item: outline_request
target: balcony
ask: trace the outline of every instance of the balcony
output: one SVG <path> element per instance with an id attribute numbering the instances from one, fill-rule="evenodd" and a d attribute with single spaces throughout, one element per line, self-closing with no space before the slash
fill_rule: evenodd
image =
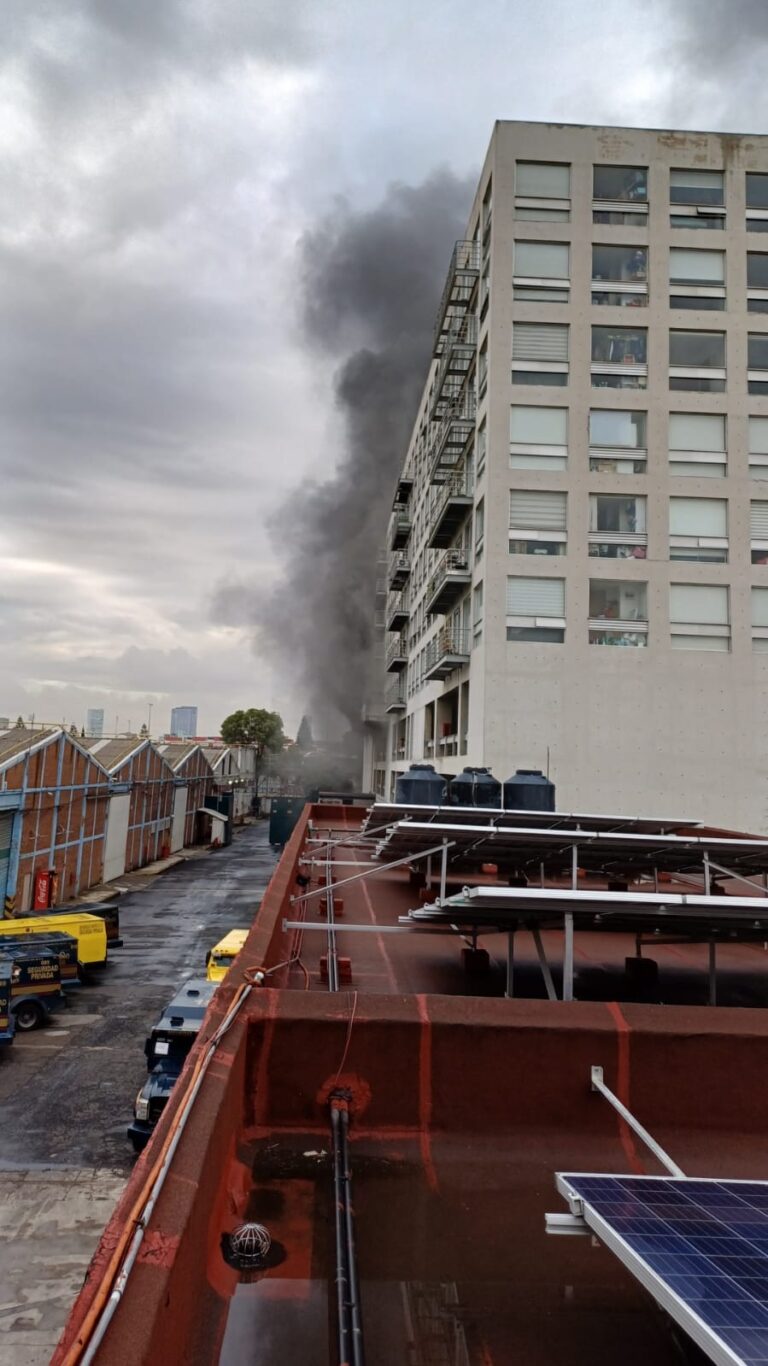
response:
<path id="1" fill-rule="evenodd" d="M 431 465 L 430 480 L 434 483 L 443 483 L 448 476 L 455 471 L 462 459 L 468 443 L 474 434 L 475 426 L 476 401 L 474 393 L 468 393 L 456 407 L 446 414 L 436 429 L 430 448 L 430 459 Z"/>
<path id="2" fill-rule="evenodd" d="M 389 646 L 386 653 L 386 672 L 400 672 L 407 667 L 408 657 L 407 641 L 404 633 L 401 633 Z"/>
<path id="3" fill-rule="evenodd" d="M 434 339 L 434 357 L 441 357 L 448 334 L 456 328 L 457 321 L 466 314 L 479 277 L 480 267 L 480 244 L 473 241 L 459 240 L 455 246 L 437 316 Z"/>
<path id="4" fill-rule="evenodd" d="M 425 661 L 425 671 L 424 676 L 426 681 L 438 681 L 443 680 L 456 670 L 469 662 L 471 644 L 469 631 L 445 627 L 427 647 Z"/>
<path id="5" fill-rule="evenodd" d="M 441 560 L 428 585 L 425 601 L 426 613 L 432 615 L 444 615 L 456 604 L 472 581 L 472 573 L 468 554 L 461 550 L 450 550 Z"/>
<path id="6" fill-rule="evenodd" d="M 389 688 L 385 690 L 384 699 L 384 711 L 389 714 L 403 712 L 406 708 L 405 691 L 402 676 L 399 676 Z"/>
<path id="7" fill-rule="evenodd" d="M 401 475 L 397 483 L 393 505 L 394 509 L 400 505 L 404 507 L 409 501 L 413 486 L 413 478 L 405 475 Z"/>
<path id="8" fill-rule="evenodd" d="M 386 619 L 386 629 L 390 632 L 401 632 L 408 623 L 410 618 L 409 598 L 408 591 L 404 590 L 397 594 L 390 594 L 387 602 Z"/>
<path id="9" fill-rule="evenodd" d="M 473 506 L 473 493 L 465 471 L 449 476 L 442 488 L 442 492 L 433 514 L 428 533 L 428 547 L 436 549 L 446 549 L 451 545 L 468 512 Z"/>
<path id="10" fill-rule="evenodd" d="M 442 418 L 456 402 L 461 394 L 468 373 L 477 353 L 477 321 L 473 313 L 460 320 L 457 328 L 446 335 L 444 347 L 431 392 L 431 417 Z"/>
<path id="11" fill-rule="evenodd" d="M 405 507 L 397 504 L 390 519 L 389 534 L 389 549 L 393 551 L 404 549 L 408 542 L 412 527 L 412 523 L 410 515 Z"/>
<path id="12" fill-rule="evenodd" d="M 410 558 L 408 554 L 401 553 L 394 556 L 389 571 L 389 588 L 393 591 L 400 590 L 405 587 L 411 573 L 411 567 Z"/>

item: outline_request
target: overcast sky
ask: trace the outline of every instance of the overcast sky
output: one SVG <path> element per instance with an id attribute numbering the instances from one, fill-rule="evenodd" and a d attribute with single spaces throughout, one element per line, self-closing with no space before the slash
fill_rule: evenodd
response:
<path id="1" fill-rule="evenodd" d="M 171 705 L 198 703 L 201 732 L 212 733 L 235 706 L 272 705 L 295 727 L 304 703 L 302 689 L 272 665 L 265 642 L 220 605 L 230 582 L 274 591 L 291 544 L 284 509 L 307 475 L 320 480 L 337 463 L 342 438 L 331 383 L 340 356 L 304 336 L 301 292 L 301 242 L 332 216 L 372 211 L 395 180 L 416 187 L 442 166 L 462 177 L 478 172 L 496 117 L 766 131 L 765 65 L 768 6 L 761 0 L 628 6 L 625 1 L 524 3 L 390 0 L 322 4 L 293 0 L 3 0 L 0 34 L 0 626 L 0 714 L 83 723 L 86 706 L 105 706 L 108 729 L 140 726 L 153 702 L 153 732 L 166 729 Z M 277 542 L 266 530 L 281 509 Z"/>

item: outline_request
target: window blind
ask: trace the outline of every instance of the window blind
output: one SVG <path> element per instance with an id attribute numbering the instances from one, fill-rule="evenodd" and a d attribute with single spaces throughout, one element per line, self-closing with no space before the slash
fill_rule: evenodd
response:
<path id="1" fill-rule="evenodd" d="M 670 253 L 670 282 L 715 284 L 722 285 L 724 281 L 724 272 L 725 254 L 720 251 L 710 251 L 698 249 L 687 249 L 671 248 Z"/>
<path id="2" fill-rule="evenodd" d="M 672 170 L 670 174 L 670 184 L 672 188 L 688 188 L 705 189 L 710 192 L 723 186 L 723 173 L 719 171 L 711 171 L 692 168 Z"/>
<path id="3" fill-rule="evenodd" d="M 567 408 L 520 405 L 513 405 L 511 409 L 510 428 L 510 440 L 517 443 L 529 443 L 537 445 L 552 445 L 565 446 L 567 442 Z"/>
<path id="4" fill-rule="evenodd" d="M 728 606 L 728 590 L 726 586 L 681 584 L 672 584 L 670 588 L 670 619 L 672 623 L 689 624 L 727 625 L 729 621 Z"/>
<path id="5" fill-rule="evenodd" d="M 751 501 L 750 506 L 750 534 L 752 538 L 763 540 L 768 539 L 768 501 Z"/>
<path id="6" fill-rule="evenodd" d="M 512 350 L 513 360 L 543 360 L 561 362 L 568 362 L 568 325 L 551 324 L 515 323 L 513 327 Z"/>
<path id="7" fill-rule="evenodd" d="M 570 194 L 570 166 L 565 164 L 522 162 L 518 161 L 516 165 L 515 188 L 516 194 L 522 196 L 549 198 L 568 198 Z"/>
<path id="8" fill-rule="evenodd" d="M 552 617 L 562 618 L 565 614 L 565 580 L 555 578 L 539 578 L 514 576 L 507 579 L 507 614 L 515 616 Z"/>
<path id="9" fill-rule="evenodd" d="M 727 501 L 723 499 L 689 498 L 672 497 L 670 501 L 670 534 L 677 535 L 725 537 L 727 533 Z"/>
<path id="10" fill-rule="evenodd" d="M 768 627 L 768 587 L 753 587 L 751 591 L 752 611 L 752 625 L 758 627 Z"/>
<path id="11" fill-rule="evenodd" d="M 613 446 L 628 449 L 645 449 L 645 438 L 646 416 L 645 412 L 634 412 L 627 410 L 608 410 L 593 410 L 590 414 L 590 445 L 602 447 Z"/>
<path id="12" fill-rule="evenodd" d="M 510 528 L 525 529 L 566 530 L 566 496 L 565 492 L 511 490 L 510 495 Z"/>
<path id="13" fill-rule="evenodd" d="M 725 417 L 717 414 L 671 413 L 669 419 L 669 449 L 675 451 L 708 451 L 721 452 L 725 450 Z"/>
<path id="14" fill-rule="evenodd" d="M 514 276 L 565 279 L 569 278 L 569 248 L 567 244 L 540 242 L 515 242 Z"/>
<path id="15" fill-rule="evenodd" d="M 756 454 L 768 454 L 768 417 L 749 417 L 749 452 Z"/>

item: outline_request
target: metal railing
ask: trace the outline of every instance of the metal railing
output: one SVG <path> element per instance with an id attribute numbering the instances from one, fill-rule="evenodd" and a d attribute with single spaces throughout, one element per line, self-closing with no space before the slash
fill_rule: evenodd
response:
<path id="1" fill-rule="evenodd" d="M 425 658 L 425 671 L 427 672 L 449 656 L 469 657 L 471 649 L 471 632 L 467 629 L 457 629 L 450 627 L 445 627 L 427 647 Z"/>
<path id="2" fill-rule="evenodd" d="M 461 458 L 468 441 L 474 432 L 476 412 L 476 397 L 473 388 L 464 392 L 459 401 L 437 422 L 433 424 L 434 433 L 431 437 L 429 449 L 429 459 L 433 476 L 438 467 L 448 470 L 455 468 Z"/>
<path id="3" fill-rule="evenodd" d="M 386 652 L 386 665 L 388 669 L 393 662 L 397 659 L 403 659 L 407 660 L 408 654 L 407 640 L 404 633 L 400 633 L 389 646 Z"/>
<path id="4" fill-rule="evenodd" d="M 453 316 L 467 309 L 480 268 L 480 243 L 470 240 L 458 240 L 455 245 L 438 311 L 435 332 L 435 355 L 441 355 L 449 312 Z"/>
<path id="5" fill-rule="evenodd" d="M 410 556 L 406 553 L 400 553 L 393 556 L 391 561 L 388 578 L 388 582 L 392 587 L 394 579 L 401 579 L 403 586 L 410 574 L 411 570 Z"/>
<path id="6" fill-rule="evenodd" d="M 454 549 L 446 552 L 439 562 L 429 582 L 426 597 L 428 601 L 444 582 L 449 575 L 453 573 L 469 574 L 471 570 L 469 554 L 467 551 Z"/>
<path id="7" fill-rule="evenodd" d="M 449 475 L 441 486 L 441 495 L 436 504 L 428 526 L 428 541 L 432 537 L 439 525 L 448 504 L 455 498 L 473 498 L 473 479 L 469 472 L 464 468 Z"/>
<path id="8" fill-rule="evenodd" d="M 389 629 L 388 624 L 394 615 L 399 615 L 407 618 L 410 616 L 409 597 L 409 592 L 407 588 L 401 589 L 403 590 L 390 592 L 387 597 L 385 616 L 385 623 Z"/>
<path id="9" fill-rule="evenodd" d="M 384 708 L 385 712 L 395 708 L 406 707 L 405 688 L 405 683 L 399 675 L 395 682 L 389 687 L 385 689 L 384 696 Z"/>

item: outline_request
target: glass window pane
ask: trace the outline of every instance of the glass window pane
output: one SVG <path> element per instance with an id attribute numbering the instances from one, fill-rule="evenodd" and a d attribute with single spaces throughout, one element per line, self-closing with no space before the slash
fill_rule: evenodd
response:
<path id="1" fill-rule="evenodd" d="M 513 405 L 511 409 L 510 430 L 510 439 L 514 442 L 541 445 L 567 445 L 567 408 Z"/>
<path id="2" fill-rule="evenodd" d="M 748 285 L 757 288 L 768 288 L 768 253 L 747 252 L 747 279 Z"/>
<path id="3" fill-rule="evenodd" d="M 647 169 L 643 167 L 623 167 L 594 165 L 593 198 L 600 200 L 647 201 Z"/>
<path id="4" fill-rule="evenodd" d="M 647 621 L 647 584 L 628 581 L 615 581 L 614 580 L 590 580 L 589 589 L 589 619 L 622 620 Z"/>
<path id="5" fill-rule="evenodd" d="M 570 194 L 570 166 L 566 164 L 538 163 L 517 161 L 516 166 L 515 191 L 518 196 L 549 198 L 568 198 Z"/>
<path id="6" fill-rule="evenodd" d="M 670 171 L 670 198 L 672 203 L 724 205 L 724 183 L 722 171 L 709 171 L 688 168 Z"/>
<path id="7" fill-rule="evenodd" d="M 643 247 L 605 245 L 599 244 L 592 247 L 592 281 L 645 281 L 647 277 L 647 249 Z"/>
<path id="8" fill-rule="evenodd" d="M 596 494 L 590 496 L 590 532 L 645 534 L 646 529 L 646 501 L 644 497 Z"/>
<path id="9" fill-rule="evenodd" d="M 725 625 L 729 624 L 728 597 L 728 587 L 722 586 L 691 584 L 671 584 L 670 589 L 670 621 L 674 623 Z"/>
<path id="10" fill-rule="evenodd" d="M 748 363 L 750 369 L 768 369 L 768 333 L 762 333 L 749 334 L 748 341 Z"/>
<path id="11" fill-rule="evenodd" d="M 756 454 L 768 454 L 768 417 L 749 417 L 749 452 Z"/>
<path id="12" fill-rule="evenodd" d="M 727 500 L 709 499 L 673 497 L 670 501 L 670 535 L 726 537 L 727 533 Z"/>
<path id="13" fill-rule="evenodd" d="M 714 332 L 670 330 L 670 365 L 677 366 L 705 367 L 710 366 L 720 368 L 725 367 L 725 334 Z"/>
<path id="14" fill-rule="evenodd" d="M 602 447 L 614 446 L 629 449 L 646 449 L 646 413 L 627 410 L 591 410 L 589 422 L 590 445 Z"/>
<path id="15" fill-rule="evenodd" d="M 725 450 L 725 415 L 684 413 L 671 413 L 669 419 L 669 449 L 675 451 L 714 451 L 719 452 Z"/>
<path id="16" fill-rule="evenodd" d="M 670 248 L 670 281 L 678 284 L 685 283 L 695 285 L 724 284 L 725 252 L 693 249 L 684 249 Z"/>
<path id="17" fill-rule="evenodd" d="M 764 209 L 768 209 L 768 174 L 762 173 L 746 173 L 746 202 L 748 207 Z"/>
<path id="18" fill-rule="evenodd" d="M 569 278 L 569 248 L 567 244 L 540 242 L 515 242 L 515 275 L 532 278 L 552 278 L 565 279 Z"/>
<path id="19" fill-rule="evenodd" d="M 616 328 L 601 326 L 592 326 L 592 360 L 610 363 L 632 363 L 641 364 L 646 362 L 647 354 L 647 329 Z"/>

